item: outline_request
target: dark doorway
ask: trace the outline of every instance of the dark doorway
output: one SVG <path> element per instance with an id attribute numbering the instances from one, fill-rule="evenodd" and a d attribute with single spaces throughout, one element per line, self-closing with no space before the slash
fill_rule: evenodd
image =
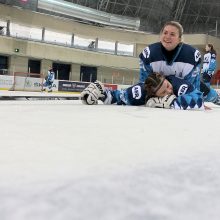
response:
<path id="1" fill-rule="evenodd" d="M 0 74 L 7 74 L 8 70 L 8 57 L 6 56 L 0 56 Z"/>
<path id="2" fill-rule="evenodd" d="M 81 66 L 80 71 L 80 79 L 81 81 L 90 82 L 95 82 L 93 81 L 97 80 L 97 67 L 83 66 Z"/>
<path id="3" fill-rule="evenodd" d="M 33 73 L 39 73 L 40 74 L 41 61 L 39 60 L 28 60 L 28 72 Z"/>
<path id="4" fill-rule="evenodd" d="M 69 64 L 53 63 L 53 69 L 55 73 L 55 78 L 59 80 L 69 80 L 71 65 Z"/>

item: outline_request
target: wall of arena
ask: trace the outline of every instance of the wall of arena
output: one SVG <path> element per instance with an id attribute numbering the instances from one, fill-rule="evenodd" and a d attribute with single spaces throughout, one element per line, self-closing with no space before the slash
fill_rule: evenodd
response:
<path id="1" fill-rule="evenodd" d="M 6 5 L 1 5 L 0 10 L 0 19 L 6 21 L 18 23 L 26 26 L 38 28 L 43 28 L 56 31 L 62 33 L 67 33 L 75 35 L 89 37 L 93 39 L 100 39 L 115 42 L 120 42 L 134 45 L 134 49 L 133 56 L 127 56 L 105 53 L 60 45 L 52 44 L 45 42 L 41 42 L 13 37 L 5 35 L 0 35 L 0 55 L 5 55 L 9 57 L 9 66 L 8 73 L 13 75 L 13 72 L 28 72 L 28 59 L 37 59 L 41 60 L 41 73 L 46 74 L 49 66 L 54 62 L 61 62 L 71 65 L 70 80 L 80 81 L 80 66 L 84 65 L 97 67 L 97 79 L 106 83 L 131 84 L 136 82 L 139 77 L 139 64 L 138 55 L 146 46 L 159 40 L 159 35 L 142 32 L 120 29 L 94 26 L 73 21 L 69 19 L 33 12 L 32 11 L 15 7 L 11 7 Z M 220 54 L 220 39 L 204 34 L 184 34 L 184 42 L 188 43 L 199 48 L 202 53 L 204 53 L 203 49 L 207 42 L 214 44 L 217 53 Z M 218 69 L 220 69 L 220 56 L 218 56 Z M 19 48 L 19 53 L 15 53 L 14 48 Z"/>

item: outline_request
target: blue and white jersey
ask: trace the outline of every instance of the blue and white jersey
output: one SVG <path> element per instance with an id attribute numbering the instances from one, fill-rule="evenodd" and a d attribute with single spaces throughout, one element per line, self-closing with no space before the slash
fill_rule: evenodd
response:
<path id="1" fill-rule="evenodd" d="M 53 83 L 53 82 L 55 78 L 55 73 L 51 70 L 49 70 L 48 73 L 46 80 L 47 81 L 51 83 Z"/>
<path id="2" fill-rule="evenodd" d="M 144 83 L 139 83 L 137 84 L 132 86 L 124 90 L 112 90 L 114 91 L 107 90 L 106 93 L 106 97 L 107 97 L 104 102 L 104 104 L 113 104 L 115 103 L 119 105 L 129 105 L 136 106 L 145 105 L 149 97 L 147 95 L 146 91 L 144 87 Z M 172 84 L 173 88 L 174 95 L 178 96 L 177 97 L 177 101 L 180 107 L 184 109 L 190 108 L 194 108 L 196 104 L 200 108 L 202 104 L 202 93 L 196 89 L 187 81 L 176 77 L 172 75 L 166 77 L 167 80 Z"/>
<path id="3" fill-rule="evenodd" d="M 213 75 L 214 75 L 216 68 L 216 54 L 212 52 L 209 52 L 204 55 L 202 71 L 202 78 L 201 89 L 199 90 L 203 91 L 204 95 L 204 100 L 207 102 L 211 102 L 215 103 L 219 98 L 219 96 L 217 92 L 211 86 L 211 80 Z M 209 91 L 207 94 L 207 87 L 206 89 L 203 84 L 203 83 L 208 87 Z M 205 89 L 204 91 L 204 87 Z"/>
<path id="4" fill-rule="evenodd" d="M 52 69 L 47 71 L 49 72 L 48 73 L 46 77 L 45 76 L 45 80 L 43 84 L 43 87 L 46 87 L 42 89 L 42 91 L 46 91 L 45 90 L 47 86 L 50 92 L 52 91 L 53 83 L 55 78 L 55 74 Z"/>
<path id="5" fill-rule="evenodd" d="M 190 83 L 196 88 L 199 89 L 200 85 L 200 72 L 201 56 L 200 52 L 191 46 L 187 44 L 179 44 L 175 50 L 170 52 L 165 50 L 165 49 L 160 42 L 158 42 L 147 46 L 139 56 L 140 60 L 140 77 L 139 81 L 143 83 L 150 73 L 154 72 L 158 72 L 166 76 L 172 75 L 178 77 L 176 78 L 184 79 Z"/>
<path id="6" fill-rule="evenodd" d="M 211 52 L 209 52 L 204 55 L 202 70 L 203 73 L 207 72 L 208 74 L 208 72 L 213 75 L 216 68 L 216 54 Z"/>

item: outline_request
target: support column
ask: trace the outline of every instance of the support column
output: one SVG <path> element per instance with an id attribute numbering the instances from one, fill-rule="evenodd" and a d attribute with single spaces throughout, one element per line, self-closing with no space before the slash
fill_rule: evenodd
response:
<path id="1" fill-rule="evenodd" d="M 44 41 L 45 39 L 45 27 L 43 27 L 42 30 L 42 39 L 40 40 Z"/>
<path id="2" fill-rule="evenodd" d="M 72 33 L 71 43 L 71 47 L 74 47 L 74 39 L 75 35 L 73 34 Z"/>
<path id="3" fill-rule="evenodd" d="M 7 36 L 10 36 L 10 20 L 7 20 L 6 33 Z"/>
<path id="4" fill-rule="evenodd" d="M 116 41 L 115 44 L 115 55 L 117 55 L 118 51 L 118 41 Z"/>

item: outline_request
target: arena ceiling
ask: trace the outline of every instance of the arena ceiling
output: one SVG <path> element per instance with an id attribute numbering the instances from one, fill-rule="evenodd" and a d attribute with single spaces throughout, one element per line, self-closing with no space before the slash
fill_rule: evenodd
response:
<path id="1" fill-rule="evenodd" d="M 140 25 L 139 30 L 149 32 L 155 33 L 159 33 L 162 26 L 166 21 L 170 20 L 174 20 L 178 21 L 183 25 L 185 33 L 208 33 L 211 35 L 220 37 L 220 0 L 150 0 L 64 0 L 64 1 L 82 6 L 88 7 L 94 9 L 98 11 L 105 12 L 118 15 L 127 16 L 140 19 Z M 37 5 L 40 0 L 0 0 L 0 3 L 19 6 L 25 8 L 38 11 Z M 51 13 L 47 11 L 46 13 Z"/>
<path id="2" fill-rule="evenodd" d="M 220 30 L 217 29 L 220 28 L 220 1 L 218 0 L 153 0 L 64 0 L 66 1 L 99 10 L 114 14 L 135 17 L 139 17 L 141 22 L 140 30 L 150 32 L 159 32 L 160 28 L 166 21 L 171 20 L 176 20 L 180 22 L 183 26 L 186 33 L 208 33 L 208 32 L 212 35 L 220 35 Z"/>

